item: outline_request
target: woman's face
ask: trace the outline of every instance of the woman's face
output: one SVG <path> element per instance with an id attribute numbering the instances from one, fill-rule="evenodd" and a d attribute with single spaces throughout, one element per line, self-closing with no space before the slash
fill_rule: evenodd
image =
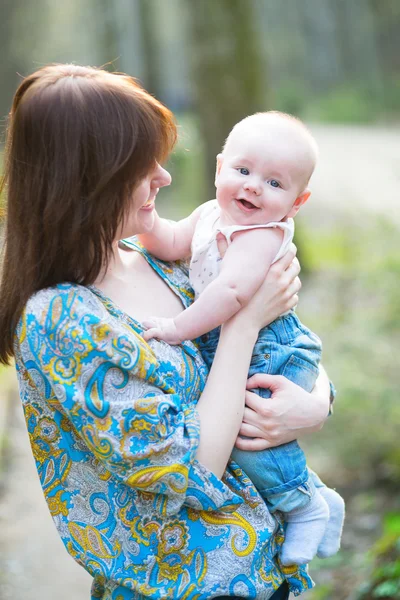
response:
<path id="1" fill-rule="evenodd" d="M 154 222 L 155 199 L 160 188 L 170 185 L 171 181 L 171 177 L 168 171 L 167 171 L 157 163 L 155 167 L 138 185 L 132 195 L 132 200 L 130 210 L 122 229 L 118 235 L 118 239 L 124 239 L 139 234 L 149 232 L 153 228 Z"/>

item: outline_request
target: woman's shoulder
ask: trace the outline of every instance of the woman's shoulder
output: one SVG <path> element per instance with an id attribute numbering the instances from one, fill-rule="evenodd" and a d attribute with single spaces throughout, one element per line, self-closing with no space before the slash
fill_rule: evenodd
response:
<path id="1" fill-rule="evenodd" d="M 78 337 L 85 332 L 88 336 L 100 323 L 107 323 L 115 329 L 116 325 L 109 312 L 96 295 L 89 287 L 73 283 L 64 283 L 39 290 L 29 298 L 22 313 L 16 329 L 16 340 L 36 341 L 57 338 L 70 339 Z"/>
<path id="2" fill-rule="evenodd" d="M 66 283 L 43 289 L 31 296 L 26 305 L 16 329 L 15 342 L 16 357 L 20 357 L 20 362 L 25 362 L 35 356 L 37 361 L 43 366 L 59 359 L 71 360 L 95 364 L 102 357 L 106 357 L 108 362 L 118 362 L 123 354 L 126 361 L 140 378 L 146 378 L 157 363 L 155 355 L 134 328 L 134 324 L 127 322 L 120 314 L 119 309 L 101 299 L 94 289 L 78 284 Z"/>
<path id="3" fill-rule="evenodd" d="M 66 312 L 73 314 L 80 306 L 89 312 L 92 310 L 96 312 L 101 308 L 98 300 L 91 290 L 87 287 L 79 284 L 71 283 L 62 283 L 54 286 L 42 289 L 34 293 L 28 300 L 22 315 L 32 315 L 36 316 L 43 315 L 44 312 L 53 311 L 59 315 Z"/>

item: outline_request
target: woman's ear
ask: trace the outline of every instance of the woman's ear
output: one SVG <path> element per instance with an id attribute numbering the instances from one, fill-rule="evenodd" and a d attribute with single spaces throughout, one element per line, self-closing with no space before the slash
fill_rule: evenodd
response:
<path id="1" fill-rule="evenodd" d="M 308 200 L 311 194 L 311 192 L 307 187 L 296 199 L 291 209 L 287 215 L 286 217 L 294 217 L 297 213 L 302 205 Z"/>
<path id="2" fill-rule="evenodd" d="M 217 179 L 221 169 L 223 161 L 223 156 L 221 153 L 217 155 L 216 164 L 215 183 L 216 186 L 217 184 Z"/>

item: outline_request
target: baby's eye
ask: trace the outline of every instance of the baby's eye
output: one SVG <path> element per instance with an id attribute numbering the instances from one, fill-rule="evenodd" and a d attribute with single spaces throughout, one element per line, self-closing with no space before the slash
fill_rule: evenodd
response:
<path id="1" fill-rule="evenodd" d="M 281 187 L 279 182 L 276 180 L 272 179 L 273 180 L 269 180 L 268 184 L 269 183 L 272 187 L 277 188 Z"/>
<path id="2" fill-rule="evenodd" d="M 241 167 L 243 168 L 238 168 L 238 171 L 243 175 L 249 175 L 250 173 L 249 169 L 245 168 Z"/>

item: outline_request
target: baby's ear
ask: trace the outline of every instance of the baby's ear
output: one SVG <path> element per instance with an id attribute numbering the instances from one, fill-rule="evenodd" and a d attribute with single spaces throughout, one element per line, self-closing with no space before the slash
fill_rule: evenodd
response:
<path id="1" fill-rule="evenodd" d="M 308 200 L 311 194 L 311 192 L 307 187 L 296 199 L 293 206 L 292 207 L 287 216 L 288 217 L 294 217 L 297 213 L 302 205 Z"/>
<path id="2" fill-rule="evenodd" d="M 221 153 L 217 155 L 216 162 L 216 168 L 215 181 L 215 185 L 217 185 L 217 179 L 221 169 L 223 161 L 223 156 Z"/>

